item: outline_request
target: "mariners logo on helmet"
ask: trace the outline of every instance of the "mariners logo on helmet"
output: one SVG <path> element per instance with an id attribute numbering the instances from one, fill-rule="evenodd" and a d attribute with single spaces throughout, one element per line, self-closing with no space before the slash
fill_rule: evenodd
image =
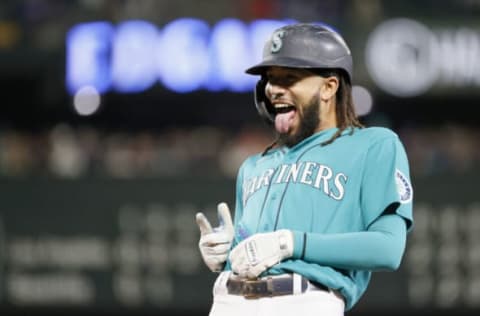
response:
<path id="1" fill-rule="evenodd" d="M 285 31 L 281 30 L 276 32 L 272 35 L 271 46 L 271 52 L 274 53 L 278 52 L 281 49 L 282 45 L 282 39 L 285 35 Z"/>

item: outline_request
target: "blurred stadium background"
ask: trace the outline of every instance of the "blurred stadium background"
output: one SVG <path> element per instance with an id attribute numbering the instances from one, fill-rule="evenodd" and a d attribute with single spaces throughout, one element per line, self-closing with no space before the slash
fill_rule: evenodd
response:
<path id="1" fill-rule="evenodd" d="M 223 200 L 233 204 L 235 174 L 245 156 L 263 149 L 273 136 L 258 116 L 253 104 L 252 87 L 255 81 L 242 73 L 244 68 L 258 60 L 262 42 L 271 29 L 290 20 L 327 23 L 340 30 L 353 50 L 355 69 L 355 99 L 364 124 L 389 127 L 399 134 L 409 154 L 415 191 L 415 231 L 410 235 L 407 252 L 399 272 L 374 274 L 372 286 L 359 305 L 346 315 L 408 313 L 412 315 L 441 314 L 479 315 L 480 307 L 480 272 L 479 135 L 477 108 L 480 98 L 480 0 L 413 1 L 347 0 L 244 0 L 70 0 L 2 0 L 0 10 L 0 314 L 36 315 L 41 314 L 206 315 L 211 302 L 211 288 L 214 276 L 203 265 L 197 249 L 198 233 L 193 214 L 201 209 L 213 216 L 216 203 Z"/>

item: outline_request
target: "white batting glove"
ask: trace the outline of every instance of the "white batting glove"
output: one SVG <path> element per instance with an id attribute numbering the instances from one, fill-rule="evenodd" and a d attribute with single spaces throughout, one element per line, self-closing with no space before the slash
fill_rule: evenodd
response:
<path id="1" fill-rule="evenodd" d="M 293 233 L 288 230 L 284 229 L 273 232 L 265 233 L 260 233 L 253 235 L 239 243 L 230 253 L 229 258 L 231 262 L 231 266 L 233 271 L 242 277 L 253 278 L 258 276 L 267 269 L 287 258 L 291 257 L 293 253 L 294 243 Z"/>
<path id="2" fill-rule="evenodd" d="M 213 272 L 217 272 L 221 271 L 227 258 L 234 236 L 234 228 L 229 209 L 227 204 L 222 202 L 218 205 L 217 209 L 219 222 L 219 227 L 213 228 L 208 220 L 203 213 L 196 213 L 196 221 L 201 233 L 199 244 L 199 248 L 203 259 L 208 268 Z"/>

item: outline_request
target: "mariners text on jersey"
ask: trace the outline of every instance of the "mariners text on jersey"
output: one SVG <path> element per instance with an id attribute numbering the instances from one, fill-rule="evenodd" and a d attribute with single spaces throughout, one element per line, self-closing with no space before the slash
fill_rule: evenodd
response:
<path id="1" fill-rule="evenodd" d="M 289 164 L 283 164 L 276 168 L 271 168 L 266 170 L 260 175 L 246 179 L 243 184 L 242 190 L 243 194 L 243 203 L 244 207 L 250 197 L 261 188 L 270 185 L 290 183 L 299 183 L 311 186 L 319 190 L 329 197 L 336 200 L 341 200 L 345 193 L 345 184 L 348 178 L 343 172 L 335 172 L 331 167 L 316 162 L 306 161 Z"/>

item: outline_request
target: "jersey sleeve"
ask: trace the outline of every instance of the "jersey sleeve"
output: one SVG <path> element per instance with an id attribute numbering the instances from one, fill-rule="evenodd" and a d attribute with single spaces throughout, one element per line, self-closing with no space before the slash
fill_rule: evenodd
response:
<path id="1" fill-rule="evenodd" d="M 399 267 L 405 249 L 406 239 L 406 226 L 404 220 L 399 216 L 395 214 L 389 214 L 378 217 L 370 226 L 367 231 L 332 234 L 309 233 L 294 231 L 295 244 L 293 258 L 299 258 L 308 262 L 314 262 L 319 264 L 343 269 L 366 270 L 395 270 Z M 303 252 L 300 256 L 296 248 L 302 248 Z"/>
<path id="2" fill-rule="evenodd" d="M 366 157 L 365 168 L 362 180 L 361 193 L 361 205 L 363 221 L 368 228 L 381 214 L 389 213 L 395 213 L 404 218 L 407 224 L 407 229 L 410 230 L 413 224 L 412 207 L 413 190 L 410 179 L 408 159 L 404 148 L 397 136 L 395 134 L 377 141 L 369 147 Z"/>

